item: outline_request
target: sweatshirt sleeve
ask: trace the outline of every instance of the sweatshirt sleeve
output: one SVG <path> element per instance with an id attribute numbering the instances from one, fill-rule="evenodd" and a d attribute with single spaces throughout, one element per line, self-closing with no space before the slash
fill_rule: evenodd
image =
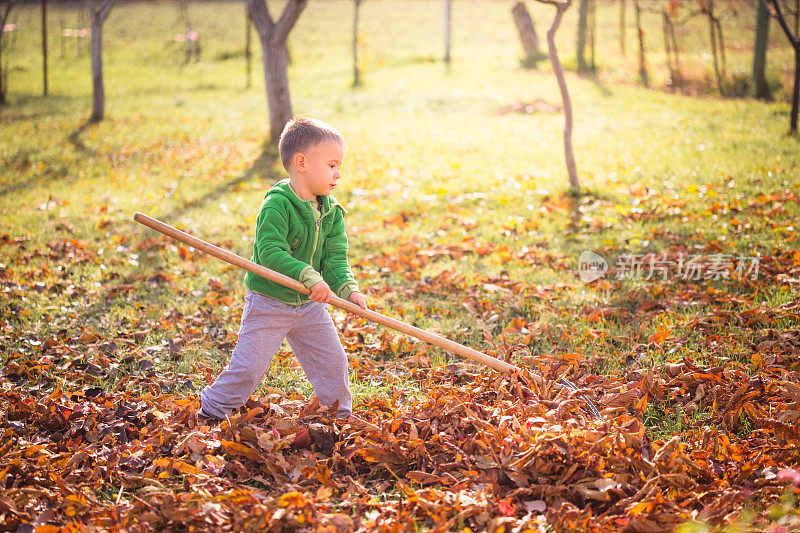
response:
<path id="1" fill-rule="evenodd" d="M 326 239 L 323 259 L 321 267 L 321 275 L 334 293 L 341 298 L 346 299 L 354 292 L 359 292 L 358 285 L 354 278 L 348 262 L 348 241 L 346 232 L 343 212 L 337 208 L 336 218 L 331 232 Z"/>
<path id="2" fill-rule="evenodd" d="M 273 207 L 267 206 L 259 214 L 257 218 L 255 245 L 257 251 L 256 262 L 265 267 L 300 281 L 307 287 L 310 280 L 309 270 L 317 274 L 310 265 L 293 257 L 290 253 L 290 247 L 288 243 L 288 221 L 285 213 Z"/>

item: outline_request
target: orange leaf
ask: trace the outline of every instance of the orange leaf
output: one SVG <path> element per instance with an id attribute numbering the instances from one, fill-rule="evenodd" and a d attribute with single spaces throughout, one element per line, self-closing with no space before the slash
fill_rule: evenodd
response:
<path id="1" fill-rule="evenodd" d="M 658 344 L 662 343 L 670 334 L 671 330 L 659 329 L 658 331 L 649 337 L 648 342 L 654 342 Z"/>
<path id="2" fill-rule="evenodd" d="M 260 457 L 260 453 L 254 449 L 239 443 L 231 441 L 221 440 L 220 442 L 227 452 L 236 455 L 241 455 L 247 457 L 251 459 L 257 459 Z"/>
<path id="3" fill-rule="evenodd" d="M 631 507 L 630 514 L 635 516 L 640 514 L 644 512 L 649 512 L 653 507 L 653 502 L 641 502 Z"/>

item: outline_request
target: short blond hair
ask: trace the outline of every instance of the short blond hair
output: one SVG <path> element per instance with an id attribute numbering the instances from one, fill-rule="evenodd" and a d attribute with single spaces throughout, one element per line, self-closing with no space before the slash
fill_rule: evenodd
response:
<path id="1" fill-rule="evenodd" d="M 332 126 L 320 120 L 300 117 L 289 121 L 284 127 L 279 140 L 278 148 L 282 163 L 287 172 L 290 172 L 290 166 L 295 155 L 321 143 L 326 142 L 339 143 L 343 148 L 345 144 L 343 136 Z"/>

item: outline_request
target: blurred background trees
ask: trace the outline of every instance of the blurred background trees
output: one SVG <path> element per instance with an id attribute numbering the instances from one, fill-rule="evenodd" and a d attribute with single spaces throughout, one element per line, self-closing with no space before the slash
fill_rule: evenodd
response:
<path id="1" fill-rule="evenodd" d="M 798 0 L 579 0 L 575 12 L 564 19 L 568 34 L 558 44 L 565 59 L 563 68 L 602 81 L 636 81 L 650 88 L 695 95 L 706 94 L 735 98 L 784 99 L 792 104 L 790 131 L 796 131 L 800 19 Z M 2 0 L 0 6 L 3 33 L 0 42 L 0 102 L 7 104 L 7 94 L 15 88 L 8 61 L 16 54 L 15 37 L 19 32 L 42 33 L 43 95 L 46 91 L 47 48 L 60 45 L 61 54 L 50 55 L 51 62 L 68 60 L 72 49 L 79 58 L 87 48 L 84 43 L 91 40 L 91 77 L 93 89 L 91 120 L 100 120 L 105 114 L 101 35 L 90 36 L 101 31 L 111 5 L 110 1 Z M 265 0 L 246 0 L 246 17 L 226 16 L 233 3 L 220 1 L 220 18 L 231 24 L 244 24 L 245 41 L 231 57 L 243 57 L 249 87 L 250 71 L 250 23 L 255 27 L 260 39 L 269 113 L 270 137 L 274 138 L 292 114 L 289 78 L 289 57 L 287 39 L 308 0 L 292 0 L 284 5 L 280 18 L 273 20 Z M 528 10 L 523 2 L 514 1 L 497 8 L 509 10 L 506 31 L 518 33 L 523 54 L 519 64 L 530 69 L 540 67 L 547 54 L 541 50 L 535 22 L 545 16 L 541 8 Z M 452 46 L 457 44 L 459 14 L 476 6 L 475 1 L 432 0 L 410 4 L 414 16 L 442 21 L 443 63 L 452 64 Z M 359 16 L 363 0 L 352 0 L 350 8 L 330 23 L 346 23 L 350 15 L 353 87 L 362 83 L 364 71 L 381 67 L 369 61 L 370 33 L 382 29 L 364 26 Z M 200 34 L 195 20 L 190 16 L 191 0 L 143 0 L 142 4 L 176 6 L 179 20 L 169 43 L 183 48 L 184 63 L 200 61 Z M 14 12 L 22 6 L 27 11 L 41 8 L 42 20 L 29 19 L 23 27 L 14 22 Z M 792 49 L 795 61 L 772 64 L 769 57 L 777 49 Z M 770 20 L 774 18 L 784 37 L 770 34 Z M 405 43 L 401 39 L 393 43 L 396 53 L 402 55 Z M 57 29 L 60 35 L 47 46 L 46 35 Z M 47 19 L 56 19 L 46 34 Z M 203 31 L 213 40 L 211 27 Z M 504 31 L 499 26 L 485 31 Z M 347 51 L 343 50 L 342 60 L 347 61 Z M 428 35 L 433 43 L 437 35 Z"/>

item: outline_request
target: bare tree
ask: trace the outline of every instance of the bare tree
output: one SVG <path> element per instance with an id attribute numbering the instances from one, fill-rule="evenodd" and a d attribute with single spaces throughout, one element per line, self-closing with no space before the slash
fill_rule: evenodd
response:
<path id="1" fill-rule="evenodd" d="M 592 73 L 597 73 L 595 39 L 597 31 L 596 8 L 597 3 L 596 0 L 592 0 L 590 3 L 589 10 L 588 34 L 590 57 L 590 61 L 589 68 Z"/>
<path id="2" fill-rule="evenodd" d="M 646 49 L 644 39 L 645 34 L 641 22 L 641 18 L 642 8 L 639 0 L 634 0 L 634 5 L 635 23 L 637 31 L 639 58 L 639 74 L 641 82 L 645 87 L 649 87 L 649 77 L 647 69 L 646 56 Z"/>
<path id="3" fill-rule="evenodd" d="M 620 51 L 623 56 L 627 55 L 626 54 L 625 37 L 626 13 L 626 0 L 620 0 L 619 19 L 619 41 Z"/>
<path id="4" fill-rule="evenodd" d="M 288 53 L 286 42 L 288 36 L 306 5 L 308 0 L 288 0 L 278 21 L 274 23 L 270 14 L 265 0 L 247 0 L 250 16 L 255 26 L 261 40 L 270 124 L 270 141 L 273 145 L 277 145 L 282 128 L 292 117 L 292 111 L 288 81 Z"/>
<path id="5" fill-rule="evenodd" d="M 515 22 L 525 55 L 525 57 L 522 61 L 523 67 L 535 67 L 538 62 L 547 56 L 540 49 L 539 39 L 536 33 L 533 21 L 523 1 L 519 0 L 512 8 L 512 15 Z"/>
<path id="6" fill-rule="evenodd" d="M 3 43 L 4 31 L 13 7 L 21 2 L 21 0 L 5 0 L 0 2 L 0 105 L 6 104 L 7 86 L 8 81 L 7 69 L 2 62 L 4 47 Z"/>
<path id="7" fill-rule="evenodd" d="M 591 0 L 580 0 L 577 33 L 576 55 L 577 63 L 577 71 L 582 73 L 589 71 L 585 58 L 585 52 L 588 22 Z"/>
<path id="8" fill-rule="evenodd" d="M 667 0 L 665 3 L 651 7 L 638 6 L 639 18 L 642 12 L 649 12 L 657 15 L 661 18 L 667 68 L 670 74 L 667 84 L 674 88 L 682 84 L 682 78 L 680 67 L 680 55 L 675 34 L 675 24 L 682 25 L 688 20 L 701 12 L 690 13 L 688 18 L 682 22 L 676 20 L 680 4 L 675 0 Z M 647 83 L 648 75 L 644 55 L 646 51 L 644 45 L 643 38 L 640 38 L 640 72 L 643 82 Z M 637 27 L 641 27 L 641 20 L 637 20 Z"/>
<path id="9" fill-rule="evenodd" d="M 675 35 L 673 19 L 674 3 L 668 3 L 667 7 L 662 12 L 662 24 L 664 36 L 666 59 L 668 69 L 670 72 L 670 83 L 673 88 L 681 85 L 682 79 L 679 56 L 679 51 Z"/>
<path id="10" fill-rule="evenodd" d="M 770 92 L 765 75 L 767 55 L 770 16 L 766 6 L 763 2 L 758 1 L 757 12 L 756 31 L 753 61 L 753 79 L 755 90 L 755 97 L 761 99 L 770 99 Z"/>
<path id="11" fill-rule="evenodd" d="M 571 192 L 578 193 L 580 186 L 577 174 L 572 145 L 572 108 L 564 74 L 564 69 L 559 59 L 555 43 L 555 35 L 565 12 L 571 6 L 572 0 L 536 0 L 539 2 L 552 5 L 556 8 L 556 14 L 547 33 L 547 38 L 550 60 L 558 82 L 562 98 L 565 116 L 564 138 L 565 152 L 565 157 Z"/>
<path id="12" fill-rule="evenodd" d="M 104 119 L 104 86 L 102 66 L 102 28 L 114 4 L 114 0 L 93 0 L 90 5 L 91 27 L 91 58 L 93 89 L 93 110 L 90 118 L 90 122 L 96 122 Z"/>
<path id="13" fill-rule="evenodd" d="M 359 30 L 358 32 L 359 23 L 360 7 L 363 0 L 354 0 L 354 12 L 352 33 L 353 71 L 353 87 L 358 87 L 361 83 L 358 56 L 358 44 Z"/>
<path id="14" fill-rule="evenodd" d="M 178 0 L 178 24 L 183 31 L 183 37 L 185 44 L 185 53 L 184 64 L 188 64 L 193 58 L 196 63 L 200 58 L 200 47 L 199 34 L 193 30 L 192 22 L 189 13 L 189 5 L 188 0 Z"/>
<path id="15" fill-rule="evenodd" d="M 247 88 L 251 87 L 252 59 L 251 45 L 252 23 L 247 6 L 245 4 L 245 50 L 246 72 L 246 86 Z"/>
<path id="16" fill-rule="evenodd" d="M 41 0 L 41 33 L 43 65 L 43 95 L 47 97 L 48 91 L 48 67 L 47 44 L 47 0 Z"/>
<path id="17" fill-rule="evenodd" d="M 444 59 L 445 64 L 449 67 L 451 60 L 451 26 L 452 0 L 443 0 L 443 28 L 445 52 Z"/>
<path id="18" fill-rule="evenodd" d="M 794 79 L 791 101 L 790 126 L 789 133 L 797 135 L 798 130 L 798 106 L 800 98 L 800 9 L 797 10 L 795 22 L 795 31 L 791 29 L 785 13 L 781 4 L 781 0 L 762 0 L 765 4 L 773 17 L 777 19 L 780 25 L 794 49 L 795 62 Z"/>
<path id="19" fill-rule="evenodd" d="M 77 13 L 77 25 L 76 29 L 78 33 L 76 40 L 76 51 L 77 57 L 81 57 L 84 50 L 84 39 L 88 32 L 86 27 L 87 23 L 86 16 L 87 18 L 87 0 L 81 0 Z"/>
<path id="20" fill-rule="evenodd" d="M 709 31 L 713 62 L 718 87 L 720 94 L 724 94 L 724 81 L 727 77 L 724 38 L 720 19 L 715 10 L 716 6 L 714 0 L 700 0 L 700 13 L 707 17 L 709 24 Z"/>

